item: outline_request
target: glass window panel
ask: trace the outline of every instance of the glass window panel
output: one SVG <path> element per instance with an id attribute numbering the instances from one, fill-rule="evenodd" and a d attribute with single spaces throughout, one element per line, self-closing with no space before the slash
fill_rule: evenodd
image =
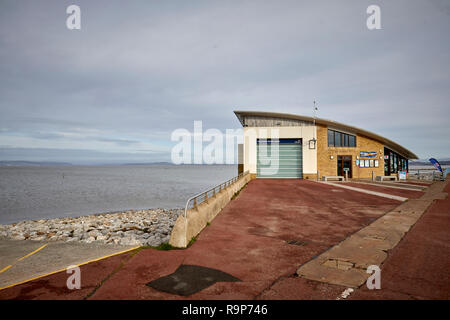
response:
<path id="1" fill-rule="evenodd" d="M 349 147 L 356 147 L 356 141 L 355 136 L 349 136 Z"/>
<path id="2" fill-rule="evenodd" d="M 343 138 L 343 145 L 344 147 L 348 147 L 348 135 L 346 134 L 342 134 Z"/>
<path id="3" fill-rule="evenodd" d="M 394 173 L 397 173 L 398 171 L 398 159 L 397 154 L 394 154 Z"/>
<path id="4" fill-rule="evenodd" d="M 335 132 L 335 146 L 337 147 L 341 147 L 342 143 L 341 145 L 341 138 L 342 134 L 338 132 Z"/>
<path id="5" fill-rule="evenodd" d="M 394 156 L 392 152 L 390 152 L 390 158 L 389 156 L 390 160 L 390 169 L 391 173 L 394 172 Z"/>
<path id="6" fill-rule="evenodd" d="M 334 140 L 334 131 L 330 130 L 328 130 L 328 146 L 333 147 L 335 143 Z"/>

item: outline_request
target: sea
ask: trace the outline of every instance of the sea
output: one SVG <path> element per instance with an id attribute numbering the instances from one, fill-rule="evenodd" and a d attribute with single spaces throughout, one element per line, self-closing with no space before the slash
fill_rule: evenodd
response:
<path id="1" fill-rule="evenodd" d="M 237 165 L 112 165 L 110 166 L 0 166 L 0 224 L 10 224 L 25 220 L 34 220 L 65 217 L 74 217 L 92 214 L 156 208 L 164 208 L 168 209 L 183 208 L 188 198 L 237 176 Z"/>

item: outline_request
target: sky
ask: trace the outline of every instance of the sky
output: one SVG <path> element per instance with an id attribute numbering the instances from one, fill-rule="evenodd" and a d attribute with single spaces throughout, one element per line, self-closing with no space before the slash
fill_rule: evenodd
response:
<path id="1" fill-rule="evenodd" d="M 291 1 L 287 0 L 263 1 L 228 0 L 154 1 L 0 0 L 0 160 L 55 161 L 86 163 L 171 161 L 171 149 L 178 143 L 171 140 L 172 132 L 182 128 L 193 131 L 195 121 L 202 121 L 203 130 L 216 129 L 222 131 L 241 128 L 233 110 L 253 110 L 290 113 L 313 116 L 313 100 L 317 101 L 318 117 L 337 121 L 365 129 L 395 141 L 423 158 L 450 158 L 450 35 L 450 2 L 446 0 L 405 0 Z M 81 10 L 81 30 L 69 30 L 66 25 L 68 5 L 77 4 Z M 380 6 L 381 30 L 369 30 L 366 23 L 368 5 Z"/>

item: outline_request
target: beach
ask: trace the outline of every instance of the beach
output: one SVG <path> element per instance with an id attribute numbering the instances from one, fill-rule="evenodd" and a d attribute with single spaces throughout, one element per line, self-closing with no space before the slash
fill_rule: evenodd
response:
<path id="1" fill-rule="evenodd" d="M 148 210 L 131 210 L 122 212 L 75 217 L 70 217 L 51 219 L 44 219 L 29 221 L 23 221 L 15 224 L 5 225 L 0 225 L 0 238 L 14 240 L 57 241 L 89 243 L 98 243 L 123 245 L 152 246 L 156 247 L 169 241 L 171 232 L 176 220 L 183 210 L 179 209 L 170 210 L 166 209 L 150 209 Z"/>

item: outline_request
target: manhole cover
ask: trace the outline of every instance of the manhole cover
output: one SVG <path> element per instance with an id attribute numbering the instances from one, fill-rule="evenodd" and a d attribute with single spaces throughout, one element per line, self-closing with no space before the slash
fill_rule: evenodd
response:
<path id="1" fill-rule="evenodd" d="M 155 280 L 151 282 L 147 283 L 148 286 L 160 291 L 184 296 L 188 296 L 204 289 L 212 285 L 217 282 L 239 282 L 241 280 L 219 270 L 200 266 L 190 265 L 180 265 L 180 267 L 173 273 Z"/>
<path id="2" fill-rule="evenodd" d="M 288 241 L 287 242 L 287 243 L 292 245 L 303 246 L 307 244 L 308 243 L 304 241 L 294 240 L 290 240 Z"/>

